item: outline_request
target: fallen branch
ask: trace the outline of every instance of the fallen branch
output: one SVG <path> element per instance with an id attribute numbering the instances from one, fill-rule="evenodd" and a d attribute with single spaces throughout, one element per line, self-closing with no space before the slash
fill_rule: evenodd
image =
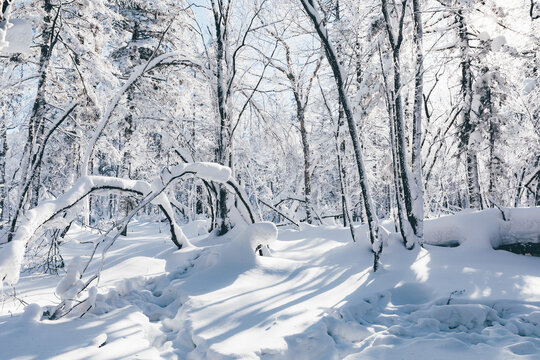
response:
<path id="1" fill-rule="evenodd" d="M 260 199 L 258 199 L 259 202 L 268 207 L 277 213 L 282 216 L 293 224 L 300 228 L 300 224 L 290 218 L 282 212 L 277 209 L 271 205 Z"/>

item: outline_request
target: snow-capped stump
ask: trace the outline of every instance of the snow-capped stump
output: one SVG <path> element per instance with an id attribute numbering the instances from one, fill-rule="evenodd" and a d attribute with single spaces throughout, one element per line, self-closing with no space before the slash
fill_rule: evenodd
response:
<path id="1" fill-rule="evenodd" d="M 253 255 L 260 256 L 271 256 L 270 248 L 270 244 L 276 240 L 278 234 L 276 226 L 270 222 L 262 222 L 249 225 L 233 240 L 233 243 L 242 249 L 241 253 L 246 253 L 248 249 L 252 258 Z"/>
<path id="2" fill-rule="evenodd" d="M 264 256 L 271 256 L 270 244 L 276 240 L 278 235 L 276 226 L 270 222 L 259 223 L 250 225 L 249 228 L 251 231 L 250 237 L 251 241 L 251 248 L 254 248 L 257 255 Z"/>
<path id="3" fill-rule="evenodd" d="M 42 309 L 38 304 L 32 303 L 34 304 L 30 304 L 25 307 L 24 312 L 22 316 L 24 321 L 28 323 L 36 323 L 40 321 L 42 314 Z"/>

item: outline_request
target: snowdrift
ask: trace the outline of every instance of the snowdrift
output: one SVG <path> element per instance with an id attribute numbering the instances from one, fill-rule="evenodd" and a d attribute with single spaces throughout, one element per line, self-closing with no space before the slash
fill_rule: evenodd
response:
<path id="1" fill-rule="evenodd" d="M 466 213 L 425 221 L 425 245 L 407 251 L 395 236 L 387 238 L 381 261 L 381 269 L 373 274 L 369 241 L 351 243 L 349 229 L 331 226 L 276 230 L 272 223 L 260 223 L 235 229 L 226 237 L 200 236 L 190 239 L 194 246 L 179 250 L 168 248 L 167 233 L 160 234 L 157 225 L 134 223 L 128 238 L 119 240 L 111 249 L 100 286 L 93 299 L 94 307 L 84 314 L 76 313 L 57 321 L 40 319 L 41 312 L 57 301 L 52 294 L 59 278 L 23 274 L 18 287 L 18 298 L 34 304 L 22 315 L 23 307 L 13 300 L 6 300 L 0 318 L 0 338 L 11 344 L 1 353 L 8 358 L 19 357 L 80 359 L 85 358 L 240 359 L 421 359 L 425 358 L 496 359 L 539 359 L 540 350 L 540 258 L 495 249 L 507 244 L 538 243 L 540 231 L 540 208 L 505 210 L 506 222 L 498 209 Z M 66 244 L 66 257 L 85 256 L 83 244 Z M 72 239 L 87 240 L 98 235 L 76 228 L 69 234 Z M 200 224 L 192 230 L 185 230 L 197 235 Z M 60 282 L 59 292 L 70 279 Z"/>

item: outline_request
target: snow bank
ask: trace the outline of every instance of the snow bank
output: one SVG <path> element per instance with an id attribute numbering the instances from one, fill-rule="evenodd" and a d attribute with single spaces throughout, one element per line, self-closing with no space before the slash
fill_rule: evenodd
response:
<path id="1" fill-rule="evenodd" d="M 211 222 L 209 219 L 196 219 L 198 220 L 193 220 L 182 226 L 182 230 L 188 238 L 194 238 L 199 236 L 208 234 L 210 228 Z"/>
<path id="2" fill-rule="evenodd" d="M 335 344 L 335 358 L 360 359 L 398 358 L 411 360 L 437 357 L 442 358 L 452 358 L 458 353 L 468 359 L 514 358 L 518 355 L 522 355 L 524 359 L 536 359 L 540 349 L 540 328 L 534 321 L 540 308 L 536 305 L 524 305 L 514 301 L 502 300 L 485 303 L 476 303 L 469 301 L 462 301 L 457 304 L 446 304 L 446 299 L 440 299 L 429 304 L 396 306 L 390 298 L 381 294 L 381 296 L 367 298 L 359 304 L 346 306 L 325 318 L 317 326 L 324 327 L 325 333 L 320 330 L 318 336 L 327 335 Z M 328 351 L 327 346 L 319 345 L 314 348 L 315 353 Z M 313 359 L 325 359 L 314 355 Z"/>
<path id="3" fill-rule="evenodd" d="M 118 256 L 128 256 L 127 248 L 111 253 L 113 261 L 108 263 L 108 293 L 95 293 L 93 309 L 82 318 L 65 319 L 53 328 L 59 334 L 64 324 L 79 324 L 71 327 L 78 338 L 90 328 L 93 337 L 102 336 L 91 348 L 79 347 L 75 353 L 65 349 L 61 352 L 75 358 L 83 358 L 89 354 L 104 359 L 114 344 L 121 345 L 118 334 L 111 330 L 112 315 L 127 308 L 137 321 L 121 324 L 134 331 L 125 337 L 124 344 L 133 345 L 133 352 L 123 357 L 145 357 L 149 348 L 154 350 L 154 358 L 221 359 L 393 359 L 455 358 L 477 360 L 504 359 L 537 359 L 540 352 L 540 269 L 537 257 L 518 255 L 493 249 L 491 240 L 537 231 L 537 209 L 506 210 L 506 222 L 498 211 L 471 212 L 429 221 L 431 241 L 459 240 L 459 246 L 452 248 L 426 245 L 408 251 L 395 238 L 388 238 L 378 273 L 371 270 L 372 257 L 367 236 L 360 242 L 352 243 L 348 229 L 337 226 L 308 227 L 301 231 L 281 230 L 278 234 L 274 224 L 266 223 L 235 227 L 227 236 L 217 237 L 211 235 L 193 240 L 196 247 L 163 251 L 150 261 L 143 258 L 158 248 L 156 226 L 145 232 L 133 231 L 123 243 L 138 254 L 131 260 L 116 261 Z M 5 327 L 0 316 L 0 338 L 9 338 L 17 323 L 10 319 Z M 19 343 L 8 350 L 8 357 L 29 355 L 24 346 Z M 273 256 L 259 256 L 255 250 L 259 244 L 268 245 Z M 134 270 L 143 271 L 110 286 L 116 275 L 119 280 Z M 65 339 L 57 340 L 52 344 L 63 344 Z M 44 320 L 31 326 L 42 327 Z M 143 248 L 130 248 L 144 242 Z M 44 344 L 39 337 L 34 343 Z M 139 269 L 148 263 L 148 270 Z"/>
<path id="4" fill-rule="evenodd" d="M 425 244 L 448 247 L 465 246 L 470 249 L 487 250 L 499 247 L 504 244 L 529 242 L 540 243 L 540 207 L 534 208 L 521 208 L 503 209 L 507 221 L 502 218 L 501 210 L 492 209 L 476 212 L 465 212 L 436 219 L 425 220 L 424 239 Z"/>
<path id="5" fill-rule="evenodd" d="M 45 359 L 68 360 L 98 359 L 103 360 L 126 359 L 140 358 L 145 359 L 161 359 L 159 351 L 154 347 L 149 338 L 148 334 L 152 332 L 154 327 L 135 305 L 112 309 L 110 312 L 99 317 L 91 316 L 89 318 L 52 321 L 36 321 L 39 312 L 39 306 L 31 305 L 27 314 L 10 318 L 0 317 L 0 335 L 2 347 L 0 356 L 4 359 Z"/>
<path id="6" fill-rule="evenodd" d="M 23 321 L 31 324 L 38 323 L 41 318 L 42 314 L 42 309 L 40 305 L 33 303 L 35 304 L 30 304 L 25 307 L 24 312 L 22 316 Z"/>

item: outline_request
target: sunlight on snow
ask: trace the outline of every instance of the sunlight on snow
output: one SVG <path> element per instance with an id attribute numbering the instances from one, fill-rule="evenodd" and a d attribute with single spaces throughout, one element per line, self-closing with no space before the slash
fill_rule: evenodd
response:
<path id="1" fill-rule="evenodd" d="M 518 284 L 515 285 L 520 291 L 525 299 L 528 301 L 540 301 L 540 297 L 538 291 L 540 288 L 540 278 L 533 276 L 524 275 L 521 279 L 523 283 L 522 285 Z"/>
<path id="2" fill-rule="evenodd" d="M 492 292 L 491 288 L 487 287 L 483 289 L 479 287 L 476 286 L 473 292 L 470 297 L 473 299 L 483 298 L 488 297 L 490 296 Z"/>
<path id="3" fill-rule="evenodd" d="M 428 266 L 431 261 L 431 256 L 427 250 L 421 249 L 418 254 L 417 258 L 416 258 L 414 263 L 409 267 L 415 272 L 417 281 L 422 282 L 426 282 L 429 278 L 430 271 L 430 267 Z"/>

